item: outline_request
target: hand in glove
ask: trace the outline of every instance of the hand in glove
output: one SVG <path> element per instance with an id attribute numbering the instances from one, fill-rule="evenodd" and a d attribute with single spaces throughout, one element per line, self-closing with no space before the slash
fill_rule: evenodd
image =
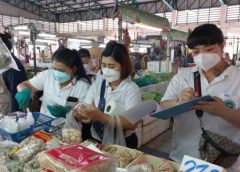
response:
<path id="1" fill-rule="evenodd" d="M 30 101 L 31 97 L 31 92 L 30 88 L 27 87 L 23 89 L 15 95 L 15 97 L 19 105 L 19 109 L 22 109 L 28 105 Z"/>
<path id="2" fill-rule="evenodd" d="M 52 115 L 56 117 L 64 117 L 65 118 L 67 113 L 70 111 L 70 108 L 66 107 L 59 105 L 61 106 L 55 106 L 47 105 L 47 107 L 49 111 L 51 114 Z"/>

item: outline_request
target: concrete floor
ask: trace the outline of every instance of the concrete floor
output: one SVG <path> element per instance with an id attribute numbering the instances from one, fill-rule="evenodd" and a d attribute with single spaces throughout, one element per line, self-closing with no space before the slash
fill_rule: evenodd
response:
<path id="1" fill-rule="evenodd" d="M 152 140 L 148 143 L 141 147 L 140 150 L 148 154 L 149 154 L 160 157 L 167 158 L 168 158 L 168 155 L 171 149 L 171 145 L 172 129 L 169 129 L 167 130 L 154 139 Z"/>

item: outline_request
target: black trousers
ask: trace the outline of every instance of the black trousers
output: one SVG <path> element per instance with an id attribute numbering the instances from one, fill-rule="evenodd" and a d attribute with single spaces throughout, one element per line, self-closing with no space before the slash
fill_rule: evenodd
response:
<path id="1" fill-rule="evenodd" d="M 126 144 L 128 148 L 137 149 L 138 143 L 138 139 L 136 133 L 134 133 L 129 136 L 125 138 Z"/>
<path id="2" fill-rule="evenodd" d="M 91 133 L 91 129 L 92 123 L 87 123 L 89 124 L 82 123 L 82 140 L 84 141 L 88 139 L 92 139 Z"/>

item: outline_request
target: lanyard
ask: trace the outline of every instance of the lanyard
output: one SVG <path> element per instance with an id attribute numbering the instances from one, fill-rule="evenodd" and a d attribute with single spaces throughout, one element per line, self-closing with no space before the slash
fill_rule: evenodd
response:
<path id="1" fill-rule="evenodd" d="M 199 72 L 197 71 L 195 72 L 194 73 L 194 88 L 195 92 L 199 98 L 200 97 L 202 96 L 201 85 L 201 77 Z M 204 112 L 202 111 L 204 110 L 196 110 L 195 112 L 201 123 L 202 126 L 202 119 L 201 121 Z"/>
<path id="2" fill-rule="evenodd" d="M 104 112 L 106 102 L 104 97 L 105 93 L 106 85 L 106 80 L 103 80 L 101 86 L 100 97 L 99 101 L 98 108 L 100 111 Z"/>

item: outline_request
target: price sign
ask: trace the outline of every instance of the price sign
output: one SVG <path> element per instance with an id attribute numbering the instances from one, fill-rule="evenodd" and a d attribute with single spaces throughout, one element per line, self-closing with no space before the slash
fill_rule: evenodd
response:
<path id="1" fill-rule="evenodd" d="M 185 155 L 183 159 L 180 167 L 178 172 L 228 172 L 225 169 L 221 167 L 207 162 L 196 158 L 191 157 L 187 155 Z"/>

